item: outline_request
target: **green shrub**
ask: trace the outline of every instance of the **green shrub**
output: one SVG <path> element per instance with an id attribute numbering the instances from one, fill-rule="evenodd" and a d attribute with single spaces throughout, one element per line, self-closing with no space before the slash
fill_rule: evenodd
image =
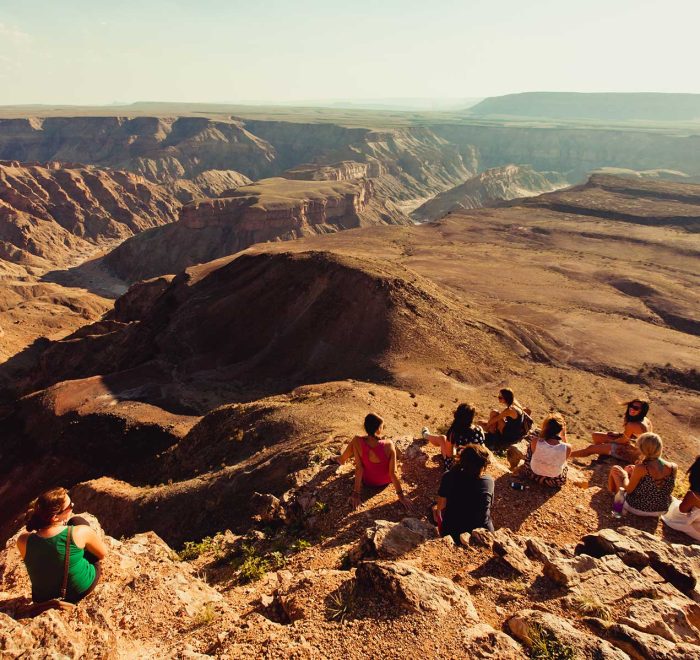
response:
<path id="1" fill-rule="evenodd" d="M 180 560 L 184 561 L 188 561 L 196 559 L 204 553 L 217 549 L 219 545 L 219 539 L 206 536 L 198 542 L 192 541 L 185 542 L 181 551 L 177 553 Z"/>
<path id="2" fill-rule="evenodd" d="M 574 660 L 575 656 L 574 649 L 556 639 L 552 633 L 544 629 L 538 625 L 532 625 L 529 630 L 530 645 L 529 650 L 529 657 L 534 660 Z"/>
<path id="3" fill-rule="evenodd" d="M 351 615 L 355 606 L 356 596 L 356 582 L 354 578 L 341 584 L 337 590 L 329 595 L 326 601 L 326 613 L 329 620 L 337 621 L 341 623 Z"/>

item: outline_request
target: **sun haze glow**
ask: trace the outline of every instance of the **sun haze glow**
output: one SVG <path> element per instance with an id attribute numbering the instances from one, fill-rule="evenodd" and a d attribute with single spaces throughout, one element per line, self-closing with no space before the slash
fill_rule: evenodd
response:
<path id="1" fill-rule="evenodd" d="M 479 97 L 524 91 L 644 91 L 700 93 L 700 80 L 695 71 L 700 58 L 697 33 L 700 5 L 696 0 L 614 0 L 535 0 L 527 4 L 519 0 L 356 0 L 352 3 L 329 0 L 265 0 L 257 4 L 242 0 L 123 0 L 117 3 L 98 0 L 0 0 L 0 104 L 58 103 L 65 104 L 101 104 L 138 101 L 283 102 L 330 99 L 445 98 Z"/>

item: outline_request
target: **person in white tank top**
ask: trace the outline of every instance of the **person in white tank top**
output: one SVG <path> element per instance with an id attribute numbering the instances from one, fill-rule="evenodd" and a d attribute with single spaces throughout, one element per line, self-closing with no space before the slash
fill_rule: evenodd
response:
<path id="1" fill-rule="evenodd" d="M 525 462 L 521 475 L 545 486 L 555 488 L 561 488 L 566 481 L 568 469 L 567 462 L 572 450 L 571 445 L 566 442 L 566 425 L 562 416 L 558 412 L 545 417 L 539 434 L 531 437 Z"/>

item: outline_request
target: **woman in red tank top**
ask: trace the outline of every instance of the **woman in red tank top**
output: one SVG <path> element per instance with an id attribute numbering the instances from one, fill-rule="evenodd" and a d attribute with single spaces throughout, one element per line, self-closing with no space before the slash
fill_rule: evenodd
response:
<path id="1" fill-rule="evenodd" d="M 411 503 L 404 495 L 401 483 L 396 473 L 396 452 L 394 443 L 381 437 L 384 421 L 378 416 L 371 413 L 365 417 L 364 426 L 367 436 L 355 436 L 347 449 L 351 448 L 355 461 L 355 477 L 351 503 L 353 511 L 359 506 L 361 499 L 361 492 L 363 484 L 370 487 L 381 487 L 392 483 L 396 491 L 399 501 L 410 511 Z M 344 453 L 340 459 L 342 463 L 346 457 Z"/>

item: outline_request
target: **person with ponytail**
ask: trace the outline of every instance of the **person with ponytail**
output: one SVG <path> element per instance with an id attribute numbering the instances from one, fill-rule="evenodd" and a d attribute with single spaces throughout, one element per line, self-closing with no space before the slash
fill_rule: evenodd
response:
<path id="1" fill-rule="evenodd" d="M 32 587 L 32 601 L 38 604 L 62 597 L 61 591 L 65 580 L 67 586 L 64 600 L 76 604 L 94 589 L 99 579 L 100 571 L 99 562 L 107 555 L 107 547 L 83 518 L 72 515 L 73 504 L 65 488 L 54 488 L 41 494 L 28 510 L 26 518 L 26 531 L 17 538 L 17 546 L 28 572 Z M 67 567 L 66 562 L 66 548 L 70 549 Z"/>
<path id="2" fill-rule="evenodd" d="M 405 495 L 396 470 L 396 450 L 393 442 L 382 437 L 384 422 L 382 418 L 370 412 L 365 418 L 364 422 L 365 436 L 355 436 L 338 460 L 340 464 L 348 460 L 350 456 L 354 456 L 355 466 L 355 475 L 353 492 L 350 498 L 351 507 L 354 511 L 359 507 L 361 500 L 361 494 L 363 486 L 376 489 L 380 489 L 392 483 L 400 502 L 409 513 L 413 510 L 412 503 Z"/>
<path id="3" fill-rule="evenodd" d="M 494 531 L 491 515 L 491 507 L 494 495 L 495 483 L 492 477 L 484 474 L 490 462 L 489 451 L 482 444 L 469 444 L 463 447 L 452 467 L 443 475 L 438 492 L 438 501 L 433 507 L 433 516 L 442 536 L 451 536 L 456 544 L 460 543 L 460 534 L 479 528 L 484 528 Z"/>
<path id="4" fill-rule="evenodd" d="M 446 434 L 431 434 L 427 427 L 423 428 L 422 435 L 428 442 L 440 448 L 445 470 L 450 470 L 462 448 L 468 444 L 485 444 L 485 438 L 484 431 L 480 426 L 473 423 L 476 413 L 476 409 L 472 404 L 460 403 L 454 412 L 453 420 Z"/>
<path id="5" fill-rule="evenodd" d="M 562 488 L 566 482 L 568 470 L 567 462 L 572 452 L 572 446 L 567 442 L 566 431 L 566 425 L 561 413 L 552 413 L 545 418 L 538 433 L 530 436 L 524 465 L 518 474 L 548 488 Z"/>

